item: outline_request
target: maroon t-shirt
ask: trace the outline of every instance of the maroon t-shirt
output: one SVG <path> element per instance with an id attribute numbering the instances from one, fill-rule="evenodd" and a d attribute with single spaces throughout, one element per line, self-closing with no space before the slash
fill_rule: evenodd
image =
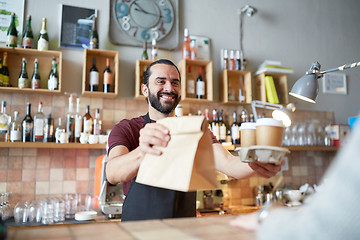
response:
<path id="1" fill-rule="evenodd" d="M 117 146 L 122 145 L 128 148 L 129 152 L 133 151 L 135 149 L 139 146 L 139 142 L 140 130 L 144 127 L 145 119 L 145 115 L 135 118 L 122 120 L 117 124 L 112 129 L 108 139 L 108 148 L 107 152 L 109 153 L 111 149 Z M 126 196 L 131 184 L 131 180 L 123 184 L 123 191 Z M 219 143 L 218 141 L 211 131 L 210 131 L 213 143 Z M 155 121 L 150 120 L 154 123 Z"/>

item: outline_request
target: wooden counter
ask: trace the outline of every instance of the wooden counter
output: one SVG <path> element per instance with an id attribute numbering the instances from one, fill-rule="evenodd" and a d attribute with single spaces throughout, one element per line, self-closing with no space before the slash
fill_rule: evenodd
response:
<path id="1" fill-rule="evenodd" d="M 225 215 L 223 216 L 212 216 L 193 218 L 170 219 L 160 220 L 154 220 L 130 222 L 108 222 L 104 223 L 98 222 L 80 224 L 62 225 L 24 227 L 12 227 L 8 228 L 8 240 L 22 240 L 29 239 L 33 240 L 54 239 L 73 240 L 85 239 L 89 240 L 108 239 L 137 240 L 154 239 L 158 240 L 179 239 L 195 240 L 200 239 L 235 239 L 250 240 L 255 239 L 254 234 L 229 225 L 229 221 L 237 217 L 233 215 Z"/>

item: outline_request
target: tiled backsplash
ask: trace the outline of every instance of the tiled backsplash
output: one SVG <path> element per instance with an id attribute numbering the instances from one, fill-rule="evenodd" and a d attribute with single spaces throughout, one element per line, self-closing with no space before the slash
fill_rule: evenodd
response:
<path id="1" fill-rule="evenodd" d="M 10 199 L 12 205 L 21 199 L 31 200 L 51 196 L 57 196 L 68 193 L 94 193 L 95 159 L 106 152 L 105 150 L 77 149 L 56 149 L 0 148 L 0 192 L 11 192 Z M 318 182 L 327 168 L 335 154 L 334 152 L 320 152 L 294 151 L 288 157 L 288 170 L 282 172 L 287 186 L 296 188 L 305 183 L 313 184 Z M 92 117 L 94 116 L 95 108 L 99 108 L 103 121 L 103 128 L 104 132 L 122 119 L 135 117 L 146 113 L 147 105 L 145 100 L 88 98 L 81 97 L 80 113 L 84 115 L 86 105 L 90 105 Z M 68 106 L 67 95 L 55 96 L 31 94 L 1 93 L 0 100 L 7 100 L 7 113 L 13 115 L 13 111 L 19 111 L 20 120 L 24 117 L 26 102 L 30 102 L 32 106 L 32 117 L 36 113 L 38 101 L 42 101 L 45 115 L 51 113 L 54 118 L 60 117 L 65 118 Z M 236 205 L 245 204 L 254 204 L 253 188 L 257 185 L 264 185 L 274 181 L 276 177 L 269 179 L 265 179 L 254 176 L 249 179 L 229 181 L 228 185 L 230 204 Z M 233 111 L 241 112 L 244 106 L 227 106 L 216 103 L 198 104 L 182 103 L 184 114 L 191 113 L 196 114 L 198 110 L 204 112 L 207 107 L 209 110 L 223 108 L 225 114 L 229 115 L 231 123 L 231 115 Z M 310 119 L 318 119 L 327 123 L 333 121 L 333 112 L 319 112 L 295 111 L 295 121 L 304 121 Z M 249 105 L 244 107 L 251 113 Z"/>

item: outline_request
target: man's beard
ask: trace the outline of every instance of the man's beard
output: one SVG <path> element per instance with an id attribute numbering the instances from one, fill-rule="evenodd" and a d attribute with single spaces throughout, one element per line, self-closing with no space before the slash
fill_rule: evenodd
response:
<path id="1" fill-rule="evenodd" d="M 158 92 L 156 95 L 151 93 L 151 91 L 149 91 L 149 101 L 152 107 L 158 111 L 164 114 L 168 114 L 172 112 L 178 104 L 180 101 L 180 99 L 177 94 L 174 93 Z M 163 104 L 160 102 L 160 98 L 161 94 L 163 94 L 173 96 L 175 97 L 175 100 L 172 105 L 172 103 L 167 103 Z"/>

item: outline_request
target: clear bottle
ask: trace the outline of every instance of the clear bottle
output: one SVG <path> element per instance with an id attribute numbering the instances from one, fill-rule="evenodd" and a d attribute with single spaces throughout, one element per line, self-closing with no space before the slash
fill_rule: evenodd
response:
<path id="1" fill-rule="evenodd" d="M 104 93 L 107 93 L 115 91 L 113 90 L 112 89 L 113 82 L 113 78 L 112 71 L 110 69 L 110 59 L 108 58 L 106 58 L 106 69 L 104 70 L 103 81 L 104 82 L 103 85 Z"/>
<path id="2" fill-rule="evenodd" d="M 73 100 L 74 96 L 72 95 L 70 95 L 69 100 L 68 112 L 66 116 L 66 131 L 68 139 L 68 142 L 75 142 L 75 136 L 74 132 L 75 128 L 75 122 L 74 117 L 75 119 L 74 104 Z"/>
<path id="3" fill-rule="evenodd" d="M 8 138 L 7 137 L 9 130 L 9 116 L 6 112 L 6 101 L 2 101 L 1 105 L 0 122 L 0 142 L 4 142 L 7 141 Z"/>
<path id="4" fill-rule="evenodd" d="M 3 86 L 7 87 L 8 86 L 9 86 L 10 79 L 10 75 L 7 65 L 7 52 L 4 52 L 3 57 L 2 73 L 3 75 Z"/>
<path id="5" fill-rule="evenodd" d="M 54 120 L 51 115 L 50 113 L 46 119 L 45 119 L 44 136 L 44 142 L 54 142 Z"/>
<path id="6" fill-rule="evenodd" d="M 33 142 L 43 142 L 44 140 L 44 134 L 45 120 L 45 116 L 43 112 L 43 104 L 44 103 L 40 102 L 38 104 L 38 112 L 34 115 L 34 119 L 33 136 Z"/>
<path id="7" fill-rule="evenodd" d="M 31 85 L 32 89 L 40 89 L 41 81 L 39 72 L 38 68 L 39 62 L 38 64 L 38 59 L 35 59 L 34 62 L 34 71 L 32 76 Z"/>
<path id="8" fill-rule="evenodd" d="M 22 47 L 25 48 L 32 48 L 33 40 L 33 34 L 31 24 L 31 15 L 28 15 L 27 18 L 27 24 L 22 37 Z"/>
<path id="9" fill-rule="evenodd" d="M 234 50 L 230 50 L 229 63 L 228 69 L 231 70 L 236 70 L 235 65 L 236 65 L 235 63 Z"/>
<path id="10" fill-rule="evenodd" d="M 192 74 L 192 66 L 190 65 L 188 66 L 187 77 L 187 85 L 186 87 L 187 97 L 191 98 L 195 98 L 196 97 L 195 94 L 195 81 Z"/>
<path id="11" fill-rule="evenodd" d="M 240 144 L 240 140 L 239 127 L 237 119 L 237 113 L 235 110 L 233 113 L 233 122 L 231 126 L 231 132 L 232 144 Z"/>
<path id="12" fill-rule="evenodd" d="M 16 16 L 14 12 L 12 13 L 11 14 L 11 21 L 9 26 L 7 32 L 6 46 L 9 47 L 17 47 L 18 38 L 18 34 L 16 29 L 15 18 Z"/>
<path id="13" fill-rule="evenodd" d="M 93 119 L 90 113 L 90 106 L 88 105 L 87 104 L 85 113 L 82 119 L 83 119 L 83 121 L 82 132 L 88 134 L 92 134 L 93 130 Z"/>
<path id="14" fill-rule="evenodd" d="M 49 39 L 46 26 L 46 18 L 42 18 L 42 26 L 40 31 L 40 35 L 37 44 L 37 49 L 41 51 L 44 50 L 48 50 Z"/>
<path id="15" fill-rule="evenodd" d="M 94 17 L 92 18 L 93 22 L 92 23 L 92 27 L 90 31 L 89 38 L 89 48 L 92 49 L 98 49 L 99 47 L 99 39 L 96 25 L 97 21 L 95 20 L 98 18 Z"/>
<path id="16" fill-rule="evenodd" d="M 33 126 L 34 124 L 33 119 L 31 116 L 31 104 L 29 103 L 27 103 L 26 110 L 26 114 L 21 124 L 22 128 L 22 142 L 30 142 L 32 141 L 33 131 Z"/>
<path id="17" fill-rule="evenodd" d="M 93 134 L 96 135 L 101 135 L 102 127 L 102 121 L 100 115 L 100 109 L 98 108 L 96 108 L 95 113 L 95 117 L 93 121 Z"/>
<path id="18" fill-rule="evenodd" d="M 191 40 L 190 45 L 190 53 L 191 51 L 190 58 L 192 60 L 196 60 L 197 58 L 197 51 L 196 44 L 196 40 Z"/>
<path id="19" fill-rule="evenodd" d="M 241 63 L 240 50 L 236 50 L 235 55 L 236 55 L 235 60 L 235 70 L 242 70 L 241 65 Z"/>
<path id="20" fill-rule="evenodd" d="M 147 49 L 147 41 L 143 41 L 143 51 L 141 57 L 142 60 L 147 60 L 149 59 Z"/>
<path id="21" fill-rule="evenodd" d="M 18 83 L 18 87 L 21 88 L 28 88 L 29 86 L 29 81 L 27 72 L 26 68 L 27 62 L 25 58 L 22 58 L 22 69 L 19 76 Z"/>
<path id="22" fill-rule="evenodd" d="M 219 142 L 222 143 L 226 141 L 226 127 L 225 122 L 223 116 L 223 109 L 220 109 L 219 112 L 219 118 L 218 123 L 219 121 Z"/>
<path id="23" fill-rule="evenodd" d="M 223 51 L 222 67 L 223 70 L 225 70 L 229 69 L 229 62 L 228 55 L 228 51 L 229 50 L 225 49 Z"/>
<path id="24" fill-rule="evenodd" d="M 52 65 L 48 80 L 48 89 L 51 90 L 58 90 L 58 76 L 56 60 L 54 57 L 52 60 Z"/>
<path id="25" fill-rule="evenodd" d="M 203 81 L 202 72 L 202 67 L 199 67 L 199 73 L 196 84 L 196 98 L 199 99 L 204 99 L 205 97 L 205 82 Z"/>
<path id="26" fill-rule="evenodd" d="M 206 108 L 205 110 L 205 114 L 204 114 L 206 118 L 206 119 L 208 122 L 209 126 L 208 126 L 210 130 L 211 128 L 211 124 L 209 112 L 209 109 Z"/>
<path id="27" fill-rule="evenodd" d="M 99 85 L 99 72 L 96 66 L 96 59 L 97 58 L 93 57 L 93 64 L 90 70 L 89 77 L 89 91 L 93 92 L 94 91 L 98 91 Z"/>
<path id="28" fill-rule="evenodd" d="M 215 137 L 219 140 L 220 138 L 220 131 L 219 124 L 218 120 L 217 111 L 216 109 L 213 109 L 212 116 L 211 129 Z"/>
<path id="29" fill-rule="evenodd" d="M 10 141 L 13 142 L 20 142 L 21 140 L 21 122 L 19 118 L 19 113 L 18 111 L 14 111 L 14 118 L 10 125 Z"/>
<path id="30" fill-rule="evenodd" d="M 75 138 L 75 143 L 79 143 L 80 141 L 80 134 L 82 130 L 82 116 L 80 114 L 80 98 L 77 98 L 76 101 L 76 113 L 74 119 L 75 117 L 75 128 L 74 132 Z"/>
<path id="31" fill-rule="evenodd" d="M 55 139 L 56 143 L 57 143 L 61 142 L 59 141 L 60 139 L 60 134 L 63 132 L 65 132 L 65 129 L 66 127 L 64 123 L 61 118 L 58 118 L 58 122 L 55 130 Z"/>
<path id="32" fill-rule="evenodd" d="M 190 43 L 191 41 L 189 35 L 189 31 L 186 27 L 184 30 L 184 41 L 182 47 L 182 58 L 185 59 L 190 59 L 191 57 L 191 50 Z"/>
<path id="33" fill-rule="evenodd" d="M 152 41 L 151 56 L 151 60 L 154 61 L 158 60 L 158 50 L 157 43 L 155 38 L 153 38 Z"/>

